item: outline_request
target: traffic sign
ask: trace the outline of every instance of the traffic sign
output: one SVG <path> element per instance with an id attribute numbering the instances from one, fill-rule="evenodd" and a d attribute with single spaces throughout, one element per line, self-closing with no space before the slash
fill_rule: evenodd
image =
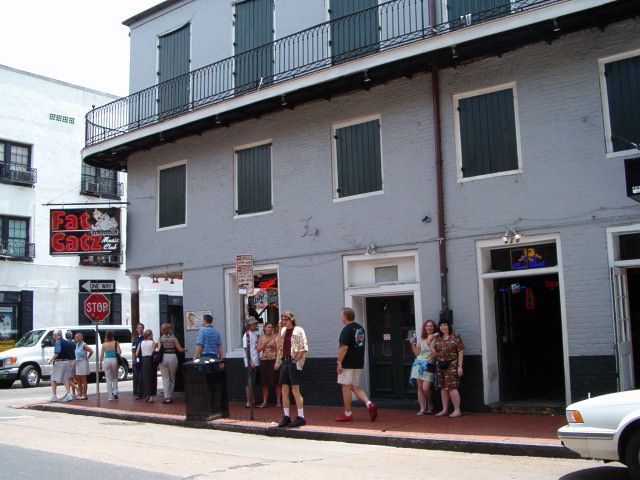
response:
<path id="1" fill-rule="evenodd" d="M 111 303 L 105 294 L 93 293 L 86 298 L 84 302 L 84 315 L 95 322 L 103 322 L 110 314 L 110 309 Z"/>
<path id="2" fill-rule="evenodd" d="M 79 280 L 79 291 L 82 293 L 92 293 L 96 292 L 103 293 L 110 293 L 115 292 L 116 286 L 115 280 Z"/>

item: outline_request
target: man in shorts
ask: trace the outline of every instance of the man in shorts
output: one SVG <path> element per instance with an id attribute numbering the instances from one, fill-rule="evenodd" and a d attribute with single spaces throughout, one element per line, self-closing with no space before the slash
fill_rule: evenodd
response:
<path id="1" fill-rule="evenodd" d="M 355 313 L 353 309 L 347 307 L 342 309 L 341 321 L 344 325 L 339 340 L 339 348 L 337 356 L 337 366 L 338 382 L 341 386 L 345 412 L 336 418 L 336 422 L 350 422 L 354 420 L 351 409 L 352 401 L 352 393 L 366 404 L 371 422 L 377 418 L 378 411 L 376 406 L 371 402 L 366 393 L 359 385 L 360 376 L 364 366 L 365 344 L 365 329 L 355 321 Z"/>
<path id="2" fill-rule="evenodd" d="M 56 392 L 58 384 L 63 383 L 67 394 L 62 399 L 63 402 L 68 402 L 74 400 L 71 390 L 70 380 L 72 373 L 73 360 L 75 359 L 75 346 L 74 342 L 65 340 L 60 329 L 53 333 L 54 345 L 54 354 L 48 363 L 53 363 L 53 368 L 51 376 L 51 382 L 52 394 L 49 401 L 54 402 L 58 400 Z"/>

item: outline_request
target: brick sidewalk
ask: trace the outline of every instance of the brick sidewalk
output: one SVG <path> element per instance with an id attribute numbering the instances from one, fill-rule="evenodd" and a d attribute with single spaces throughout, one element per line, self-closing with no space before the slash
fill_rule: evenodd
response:
<path id="1" fill-rule="evenodd" d="M 452 419 L 447 417 L 417 416 L 414 410 L 380 409 L 377 421 L 370 422 L 365 408 L 354 408 L 354 422 L 345 424 L 335 422 L 334 418 L 342 412 L 341 408 L 305 406 L 305 415 L 308 425 L 296 430 L 274 428 L 282 416 L 282 409 L 271 406 L 264 409 L 254 408 L 254 421 L 249 421 L 249 410 L 239 403 L 230 404 L 230 417 L 196 425 L 186 423 L 185 408 L 182 394 L 177 393 L 173 404 L 164 404 L 159 401 L 149 404 L 141 400 L 134 400 L 130 393 L 123 393 L 118 401 L 108 402 L 105 395 L 101 395 L 101 406 L 97 406 L 96 396 L 92 395 L 85 401 L 78 400 L 67 403 L 50 403 L 44 402 L 23 406 L 25 408 L 153 422 L 277 436 L 391 445 L 406 447 L 431 448 L 472 452 L 561 457 L 576 457 L 571 452 L 563 447 L 556 436 L 557 429 L 566 423 L 563 416 L 478 413 L 465 413 L 463 417 Z M 293 407 L 292 417 L 296 415 Z"/>

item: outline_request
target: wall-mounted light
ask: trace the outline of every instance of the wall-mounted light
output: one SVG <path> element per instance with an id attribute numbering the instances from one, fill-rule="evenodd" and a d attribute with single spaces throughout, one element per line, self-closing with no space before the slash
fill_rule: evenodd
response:
<path id="1" fill-rule="evenodd" d="M 153 275 L 155 276 L 152 276 L 152 284 L 157 284 L 159 283 L 158 280 L 157 276 Z"/>
<path id="2" fill-rule="evenodd" d="M 553 32 L 557 32 L 561 31 L 561 29 L 557 21 L 557 19 L 553 19 Z"/>
<path id="3" fill-rule="evenodd" d="M 452 59 L 455 60 L 459 58 L 459 56 L 457 52 L 456 47 L 452 47 L 451 54 L 452 52 Z"/>
<path id="4" fill-rule="evenodd" d="M 280 100 L 282 108 L 283 107 L 287 106 L 287 102 L 286 97 L 285 95 L 281 95 Z"/>
<path id="5" fill-rule="evenodd" d="M 370 82 L 371 80 L 370 76 L 369 75 L 368 70 L 364 70 L 363 73 L 364 78 L 363 79 L 364 82 Z"/>
<path id="6" fill-rule="evenodd" d="M 502 238 L 503 242 L 506 244 L 510 244 L 517 243 L 521 240 L 522 236 L 515 228 L 508 228 Z"/>
<path id="7" fill-rule="evenodd" d="M 174 283 L 174 279 L 175 278 L 171 277 L 170 284 L 173 285 Z"/>
<path id="8" fill-rule="evenodd" d="M 216 114 L 215 119 L 215 123 L 216 125 L 220 125 L 222 122 L 218 114 L 217 116 Z"/>

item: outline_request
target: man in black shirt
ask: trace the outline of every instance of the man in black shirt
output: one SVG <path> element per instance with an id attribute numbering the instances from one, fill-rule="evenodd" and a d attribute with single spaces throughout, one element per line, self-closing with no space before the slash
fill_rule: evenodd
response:
<path id="1" fill-rule="evenodd" d="M 352 393 L 366 404 L 371 422 L 377 418 L 377 407 L 371 402 L 366 393 L 359 385 L 359 378 L 364 366 L 365 344 L 365 330 L 361 325 L 355 322 L 355 313 L 353 309 L 347 307 L 342 309 L 341 321 L 345 325 L 340 335 L 337 359 L 337 366 L 338 382 L 341 386 L 345 412 L 335 419 L 339 422 L 350 422 L 354 420 L 351 409 L 352 399 Z"/>

